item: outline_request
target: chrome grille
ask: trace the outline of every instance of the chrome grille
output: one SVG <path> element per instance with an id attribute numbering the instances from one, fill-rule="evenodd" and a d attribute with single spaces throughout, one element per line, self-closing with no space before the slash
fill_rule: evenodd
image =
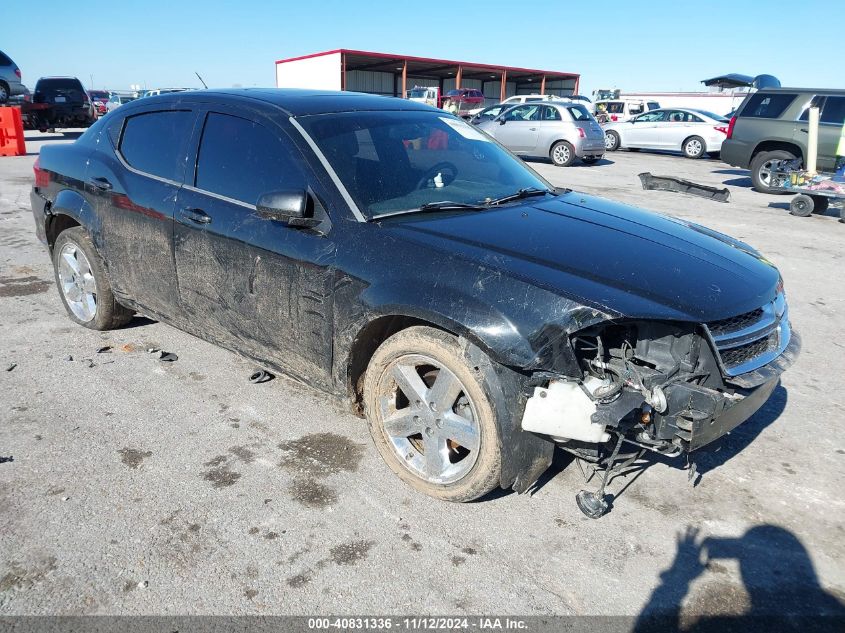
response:
<path id="1" fill-rule="evenodd" d="M 721 362 L 724 373 L 729 377 L 753 371 L 774 360 L 788 345 L 791 334 L 788 318 L 788 311 L 783 293 L 779 293 L 774 301 L 755 310 L 732 317 L 707 323 L 706 328 Z"/>

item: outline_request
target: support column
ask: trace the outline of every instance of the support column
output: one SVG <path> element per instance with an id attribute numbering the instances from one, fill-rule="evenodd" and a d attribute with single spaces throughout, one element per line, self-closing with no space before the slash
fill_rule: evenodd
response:
<path id="1" fill-rule="evenodd" d="M 461 87 L 462 75 L 462 66 L 458 66 L 456 77 L 456 84 L 455 88 L 460 89 Z"/>
<path id="2" fill-rule="evenodd" d="M 506 91 L 507 71 L 503 70 L 501 74 L 500 98 L 500 102 L 505 100 L 506 96 Z"/>
<path id="3" fill-rule="evenodd" d="M 579 86 L 580 76 L 576 76 L 575 81 L 574 91 L 573 94 L 576 95 L 579 93 Z"/>
<path id="4" fill-rule="evenodd" d="M 406 99 L 407 97 L 407 60 L 403 61 L 402 76 L 402 87 L 401 98 Z"/>
<path id="5" fill-rule="evenodd" d="M 540 90 L 540 94 L 545 94 L 546 88 L 546 78 L 545 74 L 544 74 L 541 79 Z"/>
<path id="6" fill-rule="evenodd" d="M 341 58 L 341 90 L 344 91 L 346 90 L 346 55 L 342 53 Z"/>

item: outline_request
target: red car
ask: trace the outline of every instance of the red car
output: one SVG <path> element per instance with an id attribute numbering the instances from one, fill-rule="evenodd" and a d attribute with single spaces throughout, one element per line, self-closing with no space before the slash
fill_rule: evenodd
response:
<path id="1" fill-rule="evenodd" d="M 441 106 L 442 108 L 447 102 L 447 100 L 457 104 L 458 111 L 468 110 L 483 105 L 484 101 L 484 95 L 479 89 L 456 89 L 449 91 L 443 96 Z"/>
<path id="2" fill-rule="evenodd" d="M 111 94 L 107 91 L 99 90 L 90 90 L 88 93 L 91 101 L 99 117 L 100 116 L 104 115 L 108 112 L 107 107 L 107 103 L 109 100 Z"/>

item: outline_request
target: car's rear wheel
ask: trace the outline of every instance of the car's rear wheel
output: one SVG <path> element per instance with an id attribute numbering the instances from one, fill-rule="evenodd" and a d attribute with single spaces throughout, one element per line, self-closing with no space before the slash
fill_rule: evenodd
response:
<path id="1" fill-rule="evenodd" d="M 495 414 L 478 368 L 468 365 L 455 336 L 430 327 L 416 326 L 401 331 L 387 339 L 376 351 L 369 363 L 364 382 L 364 406 L 374 444 L 389 467 L 404 481 L 417 490 L 435 498 L 457 502 L 471 501 L 488 493 L 499 484 L 501 469 L 501 455 Z"/>
<path id="2" fill-rule="evenodd" d="M 782 162 L 795 160 L 796 156 L 790 152 L 785 150 L 775 150 L 773 151 L 764 151 L 757 154 L 752 160 L 750 166 L 751 176 L 753 185 L 756 190 L 762 193 L 774 194 L 785 193 L 777 190 L 773 186 L 772 174 Z"/>
<path id="3" fill-rule="evenodd" d="M 10 95 L 10 91 L 8 86 L 4 82 L 0 82 L 0 105 L 6 104 L 8 102 Z"/>
<path id="4" fill-rule="evenodd" d="M 621 140 L 617 132 L 609 130 L 605 132 L 605 147 L 607 151 L 615 151 L 619 148 L 621 144 Z"/>
<path id="5" fill-rule="evenodd" d="M 702 157 L 706 152 L 706 144 L 703 138 L 696 136 L 692 136 L 684 141 L 682 145 L 682 150 L 685 157 L 692 159 L 697 159 Z"/>
<path id="6" fill-rule="evenodd" d="M 53 259 L 56 283 L 62 300 L 70 318 L 79 325 L 96 330 L 107 330 L 119 327 L 129 322 L 133 316 L 133 312 L 119 304 L 112 293 L 111 288 L 102 260 L 93 245 L 88 235 L 82 227 L 74 227 L 61 232 L 53 248 Z"/>
<path id="7" fill-rule="evenodd" d="M 555 165 L 561 167 L 566 167 L 571 165 L 575 159 L 575 151 L 573 146 L 567 141 L 557 141 L 552 147 L 550 151 L 550 158 Z"/>

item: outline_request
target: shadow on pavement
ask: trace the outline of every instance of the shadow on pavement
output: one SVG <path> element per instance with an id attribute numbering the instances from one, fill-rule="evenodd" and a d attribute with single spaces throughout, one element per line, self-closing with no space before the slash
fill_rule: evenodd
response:
<path id="1" fill-rule="evenodd" d="M 633 631 L 639 633 L 650 631 L 716 632 L 733 631 L 794 631 L 803 633 L 845 630 L 845 594 L 836 595 L 822 588 L 807 550 L 796 535 L 778 525 L 764 524 L 750 528 L 739 538 L 708 537 L 700 539 L 698 529 L 688 526 L 677 538 L 677 551 L 672 564 L 660 574 L 660 582 L 637 618 Z M 740 581 L 735 580 L 727 560 L 739 566 Z"/>
<path id="2" fill-rule="evenodd" d="M 749 172 L 748 170 L 738 169 L 718 169 L 713 171 L 710 173 L 716 174 L 735 175 L 739 175 L 748 176 Z"/>
<path id="3" fill-rule="evenodd" d="M 736 178 L 724 180 L 722 183 L 723 185 L 730 186 L 745 187 L 750 188 L 754 185 L 750 177 L 744 177 L 742 178 Z"/>

